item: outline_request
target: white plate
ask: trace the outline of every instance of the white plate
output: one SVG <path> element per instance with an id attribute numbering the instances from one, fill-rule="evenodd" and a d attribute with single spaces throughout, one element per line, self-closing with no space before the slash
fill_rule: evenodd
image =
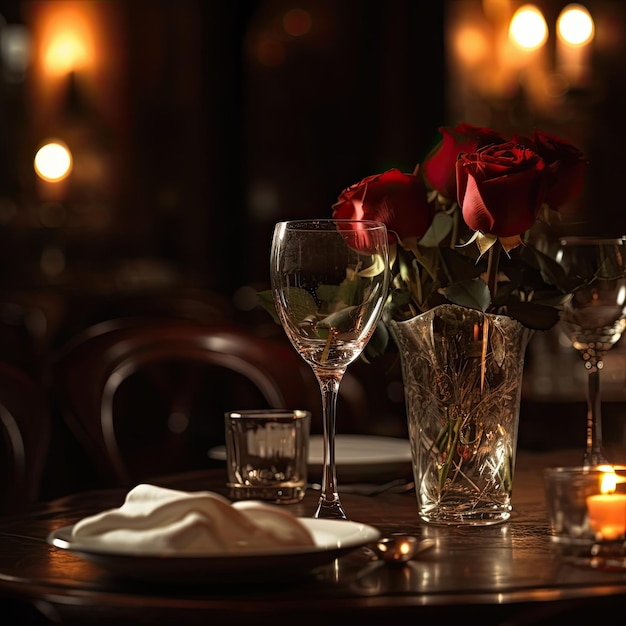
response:
<path id="1" fill-rule="evenodd" d="M 410 471 L 411 457 L 410 445 L 408 439 L 359 435 L 346 435 L 338 434 L 336 438 L 336 448 L 335 453 L 339 481 L 348 480 L 360 480 L 369 478 L 373 476 L 383 478 L 388 474 Z M 323 461 L 323 437 L 318 435 L 311 435 L 309 449 L 309 469 L 313 474 L 321 473 Z M 226 453 L 224 445 L 209 449 L 208 456 L 215 460 L 226 460 Z"/>
<path id="2" fill-rule="evenodd" d="M 312 547 L 287 547 L 281 550 L 257 551 L 232 555 L 196 554 L 180 556 L 116 551 L 102 546 L 94 547 L 87 541 L 76 541 L 71 538 L 72 526 L 65 526 L 51 533 L 47 539 L 48 543 L 58 548 L 66 550 L 98 565 L 116 577 L 165 582 L 235 582 L 272 580 L 306 574 L 316 568 L 330 563 L 340 556 L 379 539 L 381 534 L 376 528 L 352 521 L 308 518 L 298 518 L 313 535 L 316 545 Z"/>

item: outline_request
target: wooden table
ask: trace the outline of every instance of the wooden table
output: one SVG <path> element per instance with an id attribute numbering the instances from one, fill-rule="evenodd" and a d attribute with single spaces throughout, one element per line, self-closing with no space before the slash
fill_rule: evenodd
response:
<path id="1" fill-rule="evenodd" d="M 481 624 L 538 624 L 552 622 L 555 616 L 596 617 L 600 608 L 626 605 L 626 570 L 602 571 L 569 565 L 559 560 L 551 549 L 543 499 L 542 469 L 547 466 L 578 463 L 582 453 L 567 454 L 518 454 L 514 486 L 514 513 L 509 523 L 488 527 L 427 527 L 418 520 L 414 493 L 384 493 L 373 497 L 345 493 L 341 498 L 351 519 L 378 527 L 384 534 L 400 532 L 433 538 L 435 546 L 404 567 L 392 568 L 372 559 L 370 553 L 363 547 L 302 579 L 234 585 L 183 584 L 179 585 L 132 582 L 113 579 L 100 567 L 46 544 L 48 533 L 92 513 L 121 504 L 125 492 L 114 490 L 80 493 L 43 505 L 29 515 L 0 519 L 0 595 L 9 603 L 5 611 L 19 611 L 31 602 L 50 617 L 64 623 L 115 624 L 260 624 L 271 623 L 318 624 L 334 616 L 339 620 L 394 623 L 403 617 L 415 624 L 430 617 L 441 623 L 479 619 Z M 160 479 L 153 482 L 174 488 L 222 490 L 224 475 L 221 469 Z M 296 515 L 311 516 L 318 496 L 310 490 L 302 503 L 287 507 Z"/>

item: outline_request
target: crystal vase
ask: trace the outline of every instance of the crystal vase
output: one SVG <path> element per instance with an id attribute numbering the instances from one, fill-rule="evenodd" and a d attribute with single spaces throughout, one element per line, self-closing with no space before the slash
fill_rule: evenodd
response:
<path id="1" fill-rule="evenodd" d="M 400 353 L 419 515 L 425 522 L 443 525 L 486 525 L 504 522 L 510 517 L 519 417 L 524 355 L 533 331 L 508 316 L 490 314 L 454 305 L 442 305 L 409 320 L 391 323 L 391 331 Z"/>

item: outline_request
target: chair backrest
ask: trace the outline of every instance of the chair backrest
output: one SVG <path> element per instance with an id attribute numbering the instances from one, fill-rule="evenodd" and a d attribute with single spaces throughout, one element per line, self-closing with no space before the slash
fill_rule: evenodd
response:
<path id="1" fill-rule="evenodd" d="M 0 426 L 2 450 L 0 457 L 0 512 L 6 514 L 23 512 L 29 509 L 40 499 L 43 475 L 48 455 L 52 430 L 48 399 L 44 388 L 22 369 L 10 363 L 0 362 Z"/>
<path id="2" fill-rule="evenodd" d="M 54 355 L 47 370 L 46 378 L 61 416 L 95 465 L 102 486 L 130 486 L 153 475 L 209 467 L 208 449 L 225 441 L 223 415 L 226 410 L 265 407 L 309 408 L 319 401 L 319 391 L 313 384 L 307 367 L 291 346 L 262 338 L 236 323 L 215 320 L 204 323 L 192 320 L 135 317 L 105 322 L 87 330 Z"/>
<path id="3" fill-rule="evenodd" d="M 77 336 L 82 336 L 85 332 L 102 323 L 128 318 L 162 317 L 200 321 L 220 319 L 232 319 L 234 315 L 233 306 L 229 298 L 217 292 L 199 288 L 171 287 L 164 287 L 129 292 L 119 291 L 104 296 L 98 295 L 87 297 L 83 294 L 67 296 L 67 308 L 62 322 L 57 330 L 51 348 L 55 350 L 63 346 Z"/>

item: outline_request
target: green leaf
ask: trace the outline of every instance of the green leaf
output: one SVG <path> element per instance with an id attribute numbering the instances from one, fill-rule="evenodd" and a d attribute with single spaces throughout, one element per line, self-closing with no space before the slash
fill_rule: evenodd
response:
<path id="1" fill-rule="evenodd" d="M 537 270 L 540 276 L 540 280 L 554 286 L 564 292 L 570 291 L 572 286 L 563 267 L 553 258 L 545 254 L 534 248 L 526 246 L 522 246 L 516 250 L 516 255 L 521 263 Z"/>
<path id="2" fill-rule="evenodd" d="M 335 297 L 335 302 L 342 305 L 352 303 L 359 300 L 357 295 L 359 287 L 359 281 L 354 273 L 352 273 L 353 279 L 348 275 L 339 286 L 337 293 Z"/>
<path id="3" fill-rule="evenodd" d="M 547 330 L 553 327 L 559 320 L 559 314 L 558 310 L 551 306 L 547 306 L 531 302 L 521 303 L 517 302 L 509 304 L 505 307 L 505 314 L 515 319 L 528 328 L 535 330 Z"/>
<path id="4" fill-rule="evenodd" d="M 335 330 L 341 332 L 350 332 L 355 326 L 360 310 L 360 306 L 351 306 L 349 307 L 344 307 L 320 320 L 317 324 L 317 329 L 321 329 L 326 328 Z"/>
<path id="5" fill-rule="evenodd" d="M 451 303 L 486 312 L 491 303 L 491 295 L 485 282 L 481 278 L 476 278 L 471 280 L 454 283 L 447 287 L 441 289 L 440 291 Z"/>
<path id="6" fill-rule="evenodd" d="M 287 289 L 289 302 L 292 310 L 294 314 L 294 318 L 298 324 L 302 323 L 307 318 L 311 319 L 315 317 L 317 310 L 317 305 L 313 297 L 306 290 L 291 287 Z M 282 324 L 276 310 L 272 290 L 266 290 L 257 293 L 261 307 L 269 313 L 277 324 Z"/>
<path id="7" fill-rule="evenodd" d="M 264 290 L 266 291 L 257 292 L 258 297 L 260 306 L 269 313 L 272 317 L 275 323 L 279 324 L 281 323 L 276 310 L 273 297 L 273 294 L 271 290 Z"/>
<path id="8" fill-rule="evenodd" d="M 441 260 L 441 264 L 445 271 L 445 279 L 447 284 L 469 280 L 476 278 L 487 271 L 487 261 L 485 257 L 478 259 L 478 250 L 475 246 L 470 249 L 463 249 L 459 248 L 453 249 L 443 247 L 439 249 Z"/>
<path id="9" fill-rule="evenodd" d="M 307 319 L 314 319 L 317 312 L 317 304 L 315 300 L 308 291 L 300 288 L 292 287 L 286 288 L 286 294 L 292 314 L 293 318 L 298 325 Z"/>
<path id="10" fill-rule="evenodd" d="M 437 280 L 437 271 L 440 252 L 437 248 L 429 248 L 431 247 L 422 248 L 418 246 L 418 254 L 416 258 L 417 262 L 425 269 L 433 280 Z"/>
<path id="11" fill-rule="evenodd" d="M 378 255 L 374 255 L 374 262 L 368 267 L 362 270 L 358 271 L 358 276 L 364 278 L 372 278 L 381 274 L 385 269 L 385 262 L 382 256 L 377 254 Z"/>
<path id="12" fill-rule="evenodd" d="M 390 334 L 387 327 L 383 322 L 379 322 L 376 327 L 362 354 L 363 360 L 369 363 L 370 360 L 381 356 L 386 352 L 389 345 Z"/>
<path id="13" fill-rule="evenodd" d="M 317 296 L 321 301 L 329 303 L 338 300 L 339 286 L 333 285 L 319 285 L 317 292 Z"/>
<path id="14" fill-rule="evenodd" d="M 454 220 L 452 216 L 444 213 L 436 213 L 430 226 L 419 242 L 419 247 L 437 247 L 450 233 L 452 231 Z"/>

